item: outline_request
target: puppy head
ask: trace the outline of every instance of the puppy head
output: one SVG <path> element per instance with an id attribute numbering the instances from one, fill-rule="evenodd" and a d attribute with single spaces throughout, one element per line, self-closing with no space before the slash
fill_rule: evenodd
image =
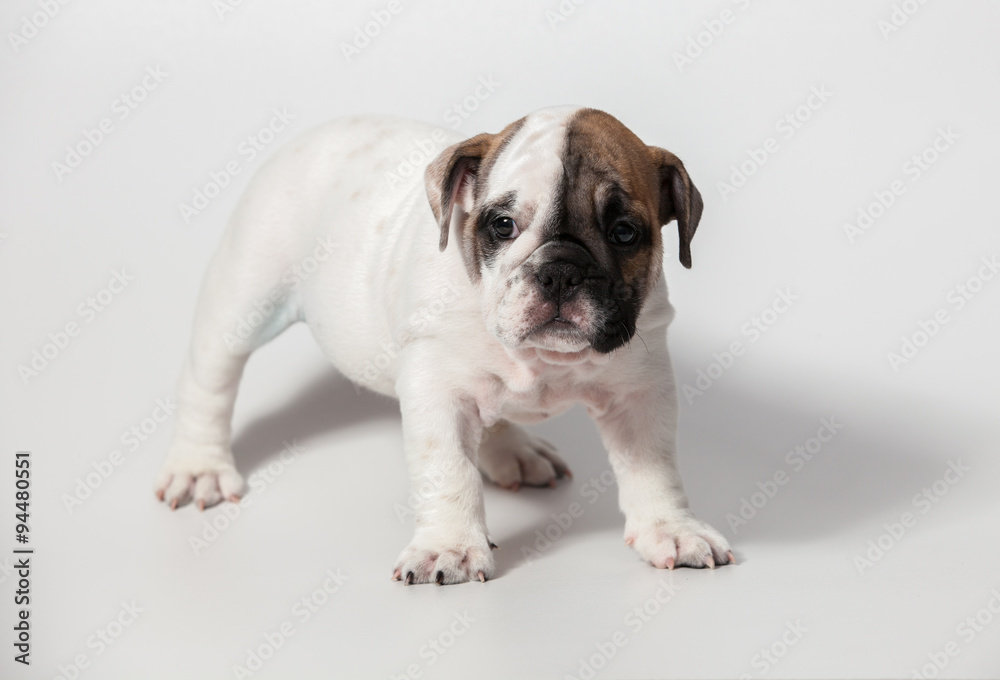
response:
<path id="1" fill-rule="evenodd" d="M 631 341 L 645 299 L 661 274 L 663 246 L 660 226 L 677 219 L 681 264 L 691 267 L 690 245 L 702 212 L 702 199 L 678 157 L 663 149 L 645 145 L 613 116 L 593 109 L 545 109 L 513 123 L 498 134 L 481 134 L 445 149 L 427 168 L 425 178 L 430 205 L 440 226 L 440 249 L 455 240 L 468 272 L 479 291 L 488 329 L 510 349 L 533 347 L 559 352 L 578 352 L 588 348 L 605 354 Z"/>

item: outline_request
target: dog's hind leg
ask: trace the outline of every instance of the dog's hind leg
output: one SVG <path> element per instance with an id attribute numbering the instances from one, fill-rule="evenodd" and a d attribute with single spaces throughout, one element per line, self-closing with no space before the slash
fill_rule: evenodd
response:
<path id="1" fill-rule="evenodd" d="M 497 425 L 484 432 L 483 440 L 480 445 L 477 464 L 482 473 L 491 481 L 503 488 L 515 491 L 522 486 L 555 487 L 557 479 L 572 476 L 569 468 L 557 453 L 555 447 L 545 440 L 530 434 L 518 425 L 501 420 Z"/>
<path id="2" fill-rule="evenodd" d="M 178 383 L 176 421 L 172 444 L 155 482 L 156 495 L 173 508 L 191 499 L 202 509 L 224 500 L 238 500 L 243 492 L 243 479 L 236 469 L 230 445 L 233 408 L 245 363 L 254 349 L 276 336 L 299 318 L 297 292 L 282 275 L 284 261 L 279 250 L 268 250 L 229 233 L 220 247 L 207 271 L 198 300 L 190 345 Z"/>

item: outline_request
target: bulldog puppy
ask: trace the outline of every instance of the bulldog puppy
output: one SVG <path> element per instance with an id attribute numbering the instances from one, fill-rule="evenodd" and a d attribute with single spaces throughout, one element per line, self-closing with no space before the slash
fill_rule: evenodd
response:
<path id="1" fill-rule="evenodd" d="M 354 382 L 399 399 L 411 484 L 420 489 L 415 536 L 395 563 L 393 577 L 404 582 L 448 584 L 490 578 L 496 570 L 484 513 L 483 477 L 507 488 L 550 485 L 570 472 L 551 445 L 521 429 L 583 403 L 597 424 L 618 483 L 626 543 L 657 568 L 712 567 L 734 561 L 726 539 L 691 513 L 676 466 L 677 394 L 665 334 L 673 315 L 662 270 L 662 226 L 676 219 L 681 264 L 691 266 L 690 245 L 704 206 L 681 161 L 672 152 L 645 144 L 610 114 L 587 108 L 553 108 L 532 113 L 498 132 L 461 140 L 425 124 L 366 116 L 333 122 L 304 135 L 271 159 L 255 176 L 237 208 L 205 278 L 197 307 L 191 344 L 179 381 L 174 439 L 154 489 L 172 509 L 191 498 L 202 509 L 223 500 L 238 501 L 244 487 L 230 448 L 232 411 L 243 367 L 252 351 L 298 321 L 306 322 L 331 364 Z M 442 140 L 443 150 L 428 164 L 413 165 L 429 144 Z"/>

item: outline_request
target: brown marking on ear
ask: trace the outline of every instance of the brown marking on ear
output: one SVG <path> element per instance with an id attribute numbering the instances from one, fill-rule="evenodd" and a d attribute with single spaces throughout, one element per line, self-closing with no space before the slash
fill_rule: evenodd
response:
<path id="1" fill-rule="evenodd" d="M 453 209 L 456 198 L 473 183 L 480 164 L 493 142 L 495 135 L 487 133 L 482 133 L 471 138 L 448 147 L 431 162 L 425 171 L 425 182 L 429 203 L 441 230 L 439 248 L 443 251 L 447 246 Z"/>
<path id="2" fill-rule="evenodd" d="M 445 149 L 428 166 L 425 172 L 425 182 L 429 203 L 441 230 L 439 248 L 443 251 L 447 247 L 455 202 L 465 192 L 471 192 L 469 198 L 476 202 L 495 162 L 510 140 L 523 124 L 523 118 L 507 126 L 498 134 L 482 133 Z M 476 280 L 479 275 L 478 264 L 481 255 L 474 244 L 475 218 L 471 210 L 460 226 L 460 247 L 470 275 Z"/>
<path id="3" fill-rule="evenodd" d="M 676 155 L 662 148 L 650 146 L 649 151 L 658 170 L 660 179 L 660 200 L 659 217 L 661 224 L 666 225 L 673 219 L 677 219 L 679 243 L 679 260 L 685 268 L 692 268 L 690 245 L 702 215 L 703 201 L 700 193 L 691 180 L 682 162 Z"/>

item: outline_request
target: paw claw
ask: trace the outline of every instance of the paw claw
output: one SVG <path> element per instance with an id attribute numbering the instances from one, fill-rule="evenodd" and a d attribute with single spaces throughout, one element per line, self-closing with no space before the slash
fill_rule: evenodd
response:
<path id="1" fill-rule="evenodd" d="M 481 570 L 477 572 L 479 580 L 484 583 L 487 581 L 486 577 L 483 571 L 482 572 Z"/>
<path id="2" fill-rule="evenodd" d="M 485 579 L 492 575 L 495 565 L 489 542 L 483 534 L 473 535 L 462 533 L 450 536 L 436 533 L 430 535 L 418 533 L 409 546 L 403 550 L 397 562 L 396 573 L 406 573 L 406 585 L 429 583 L 445 585 Z"/>
<path id="3" fill-rule="evenodd" d="M 157 497 L 168 504 L 171 509 L 177 509 L 180 505 L 189 501 L 202 512 L 225 498 L 243 492 L 243 479 L 234 466 L 231 452 L 228 447 L 195 445 L 188 442 L 175 440 L 156 478 L 154 485 Z"/>
<path id="4" fill-rule="evenodd" d="M 710 526 L 700 521 L 688 512 L 674 512 L 665 519 L 646 518 L 641 522 L 627 522 L 626 541 L 640 556 L 657 567 L 671 569 L 683 566 L 698 568 L 706 567 L 710 569 L 727 564 L 732 561 L 730 548 L 725 538 Z"/>
<path id="5" fill-rule="evenodd" d="M 489 546 L 491 550 L 495 550 L 499 548 L 499 546 L 491 541 L 490 543 L 489 541 Z"/>

